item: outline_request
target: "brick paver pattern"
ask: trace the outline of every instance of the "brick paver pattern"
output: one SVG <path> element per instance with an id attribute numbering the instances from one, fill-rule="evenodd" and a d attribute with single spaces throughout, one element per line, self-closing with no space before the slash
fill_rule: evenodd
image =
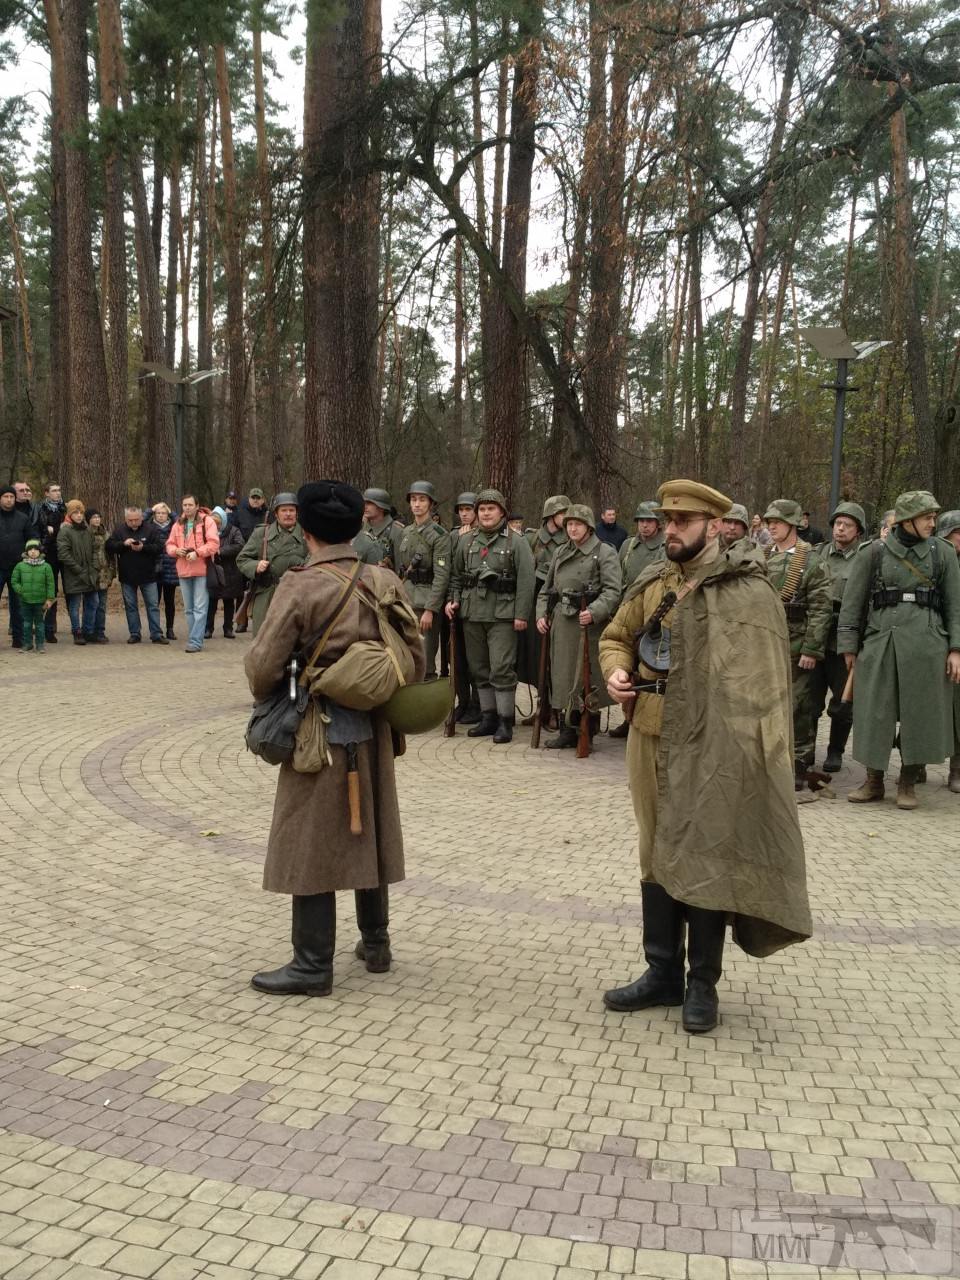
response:
<path id="1" fill-rule="evenodd" d="M 0 1270 L 3 1280 L 120 1278 L 396 1280 L 432 1275 L 477 1280 L 589 1280 L 630 1274 L 709 1280 L 752 1275 L 958 1274 L 960 1046 L 951 1021 L 960 1006 L 960 803 L 933 767 L 915 814 L 884 805 L 849 806 L 844 794 L 862 778 L 856 765 L 837 776 L 836 797 L 801 807 L 816 938 L 762 962 L 727 947 L 719 1028 L 707 1037 L 686 1036 L 676 1008 L 621 1016 L 603 1010 L 601 991 L 642 971 L 638 871 L 622 744 L 601 735 L 592 758 L 529 749 L 522 729 L 511 747 L 437 733 L 413 739 L 398 768 L 410 878 L 392 894 L 393 972 L 370 976 L 353 954 L 352 895 L 343 895 L 332 998 L 267 998 L 248 987 L 251 972 L 289 957 L 289 899 L 261 893 L 260 870 L 277 774 L 245 752 L 241 734 L 250 705 L 240 661 L 251 638 L 210 641 L 203 654 L 124 644 L 123 626 L 111 617 L 112 648 L 52 648 L 43 658 L 0 649 L 4 731 L 0 749 L 0 832 L 5 866 L 0 963 Z"/>

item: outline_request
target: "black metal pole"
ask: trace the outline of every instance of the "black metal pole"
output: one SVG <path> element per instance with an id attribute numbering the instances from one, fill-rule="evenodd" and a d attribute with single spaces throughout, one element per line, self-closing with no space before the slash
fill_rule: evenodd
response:
<path id="1" fill-rule="evenodd" d="M 844 426 L 845 402 L 847 383 L 848 359 L 842 358 L 837 360 L 837 378 L 835 386 L 835 414 L 831 478 L 830 515 L 836 508 L 840 499 L 841 470 Z"/>
<path id="2" fill-rule="evenodd" d="M 184 385 L 181 381 L 176 386 L 174 405 L 175 421 L 175 439 L 176 499 L 178 506 L 183 497 L 184 479 L 183 475 L 184 467 Z"/>

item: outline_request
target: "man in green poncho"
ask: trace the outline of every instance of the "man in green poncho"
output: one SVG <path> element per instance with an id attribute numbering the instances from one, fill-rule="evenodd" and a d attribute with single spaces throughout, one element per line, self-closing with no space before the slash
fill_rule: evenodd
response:
<path id="1" fill-rule="evenodd" d="M 683 1028 L 692 1033 L 710 1032 L 719 1022 L 717 984 L 721 975 L 726 922 L 732 916 L 734 940 L 750 955 L 763 957 L 811 935 L 803 847 L 794 797 L 791 755 L 790 651 L 786 618 L 758 553 L 745 541 L 722 553 L 719 543 L 722 518 L 732 505 L 727 497 L 698 482 L 677 479 L 660 486 L 659 499 L 665 520 L 666 562 L 649 567 L 633 585 L 600 641 L 600 661 L 610 695 L 630 712 L 627 766 L 639 837 L 645 973 L 635 981 L 604 993 L 606 1007 L 621 1012 L 681 1004 Z"/>

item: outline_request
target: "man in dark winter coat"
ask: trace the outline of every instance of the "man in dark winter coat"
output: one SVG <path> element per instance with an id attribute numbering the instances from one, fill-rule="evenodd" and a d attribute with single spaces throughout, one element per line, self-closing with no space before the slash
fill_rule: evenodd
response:
<path id="1" fill-rule="evenodd" d="M 153 523 L 144 521 L 141 508 L 137 504 L 126 506 L 124 522 L 117 526 L 107 540 L 106 547 L 108 554 L 116 557 L 129 635 L 128 644 L 141 643 L 141 622 L 136 592 L 141 593 L 146 609 L 151 643 L 165 645 L 169 643 L 161 628 L 157 577 L 159 560 L 165 550 L 162 536 Z"/>
<path id="2" fill-rule="evenodd" d="M 242 533 L 244 542 L 249 539 L 255 528 L 262 526 L 267 516 L 267 506 L 262 488 L 255 487 L 250 489 L 249 494 L 229 517 L 229 521 L 237 526 Z"/>
<path id="3" fill-rule="evenodd" d="M 41 525 L 40 504 L 33 501 L 31 486 L 25 481 L 15 481 L 13 485 L 16 494 L 15 508 L 27 515 L 31 525 L 31 538 L 41 539 L 42 530 Z"/>
<path id="4" fill-rule="evenodd" d="M 10 581 L 14 568 L 21 560 L 27 541 L 32 535 L 32 525 L 28 515 L 16 509 L 16 493 L 13 486 L 8 485 L 0 489 L 0 596 L 6 586 L 8 597 L 13 647 L 19 649 L 22 645 L 22 618 L 19 598 L 10 585 Z"/>
<path id="5" fill-rule="evenodd" d="M 612 546 L 618 552 L 628 536 L 627 530 L 617 523 L 617 513 L 614 507 L 609 506 L 602 510 L 600 520 L 597 525 L 595 532 L 600 541 Z"/>

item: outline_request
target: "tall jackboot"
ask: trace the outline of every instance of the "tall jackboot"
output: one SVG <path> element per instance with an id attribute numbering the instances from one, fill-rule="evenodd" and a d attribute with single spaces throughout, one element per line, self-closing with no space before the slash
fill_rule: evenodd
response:
<path id="1" fill-rule="evenodd" d="M 713 1030 L 719 1021 L 718 1002 L 716 987 L 721 975 L 726 919 L 726 912 L 698 908 L 687 906 L 688 979 L 682 1013 L 682 1026 L 687 1033 L 700 1034 Z"/>
<path id="2" fill-rule="evenodd" d="M 511 743 L 513 736 L 513 729 L 515 721 L 515 689 L 504 690 L 496 689 L 495 694 L 498 722 L 496 731 L 493 737 L 493 743 L 497 745 Z"/>
<path id="3" fill-rule="evenodd" d="M 956 753 L 950 757 L 949 766 L 948 787 L 950 791 L 956 794 L 960 794 L 960 753 Z"/>
<path id="4" fill-rule="evenodd" d="M 603 1000 L 606 1007 L 615 1011 L 630 1012 L 656 1006 L 673 1006 L 682 1004 L 684 999 L 684 934 L 685 906 L 674 899 L 659 884 L 643 881 L 641 885 L 643 920 L 643 949 L 648 968 L 640 978 L 623 987 L 611 989 L 604 993 Z"/>
<path id="5" fill-rule="evenodd" d="M 908 766 L 902 765 L 898 781 L 897 798 L 896 802 L 899 809 L 906 810 L 912 810 L 917 808 L 919 803 L 916 796 L 915 787 L 918 781 L 922 766 L 916 765 Z"/>
<path id="6" fill-rule="evenodd" d="M 336 898 L 333 892 L 304 896 L 294 896 L 292 900 L 292 933 L 293 959 L 286 965 L 272 971 L 255 974 L 250 983 L 259 991 L 280 995 L 290 994 L 314 996 L 328 996 L 332 989 L 336 925 Z"/>
<path id="7" fill-rule="evenodd" d="M 467 737 L 475 737 L 492 736 L 497 732 L 498 724 L 496 693 L 491 685 L 478 689 L 478 695 L 480 710 L 479 722 L 475 724 L 468 731 Z"/>
<path id="8" fill-rule="evenodd" d="M 355 891 L 356 916 L 361 935 L 355 949 L 356 956 L 365 962 L 367 972 L 380 973 L 389 971 L 392 958 L 388 928 L 389 916 L 388 885 L 384 884 L 376 888 Z"/>
<path id="9" fill-rule="evenodd" d="M 847 798 L 849 802 L 862 803 L 873 801 L 882 801 L 884 797 L 884 774 L 882 770 L 867 769 L 866 777 L 860 788 L 848 794 Z"/>
<path id="10" fill-rule="evenodd" d="M 827 752 L 823 766 L 824 771 L 832 773 L 839 772 L 842 766 L 842 759 L 849 736 L 852 722 L 849 715 L 841 715 L 839 710 L 830 720 L 830 732 Z"/>

